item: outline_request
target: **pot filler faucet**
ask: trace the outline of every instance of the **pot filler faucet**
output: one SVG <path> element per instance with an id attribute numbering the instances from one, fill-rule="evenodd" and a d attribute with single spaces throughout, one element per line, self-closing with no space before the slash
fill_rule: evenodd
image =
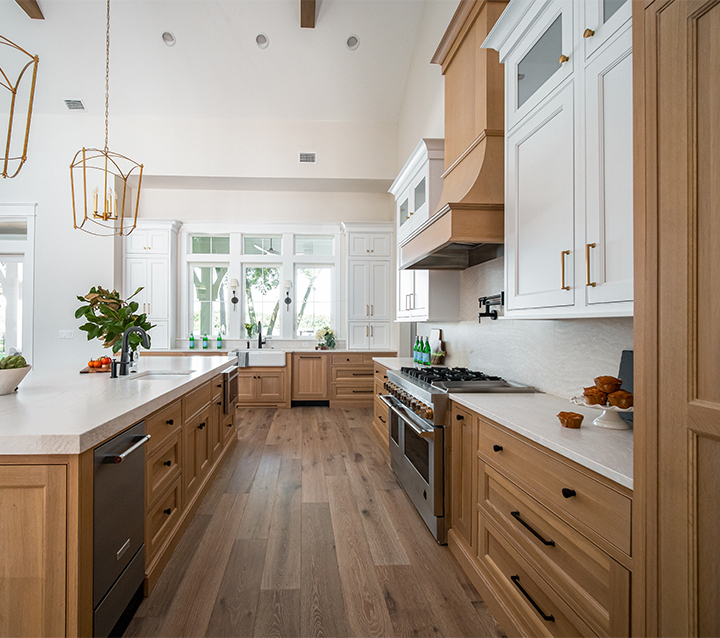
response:
<path id="1" fill-rule="evenodd" d="M 129 338 L 130 334 L 136 332 L 141 335 L 142 343 L 143 347 L 150 348 L 150 340 L 145 330 L 139 326 L 132 326 L 125 331 L 122 338 L 122 346 L 121 355 L 118 372 L 120 376 L 127 376 L 129 373 L 130 362 L 129 345 Z"/>

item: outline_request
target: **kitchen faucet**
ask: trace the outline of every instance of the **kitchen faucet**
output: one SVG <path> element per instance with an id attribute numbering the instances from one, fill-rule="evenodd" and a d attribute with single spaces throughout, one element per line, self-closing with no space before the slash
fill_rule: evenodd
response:
<path id="1" fill-rule="evenodd" d="M 262 339 L 262 325 L 260 321 L 258 323 L 258 348 L 262 350 L 263 343 L 264 345 L 267 341 Z"/>
<path id="2" fill-rule="evenodd" d="M 129 345 L 129 338 L 130 334 L 136 332 L 141 335 L 142 345 L 146 348 L 150 348 L 150 339 L 145 330 L 139 326 L 132 326 L 125 330 L 122 339 L 122 347 L 118 373 L 121 376 L 127 376 L 129 373 L 130 360 Z M 115 366 L 115 362 L 113 362 L 113 367 Z"/>

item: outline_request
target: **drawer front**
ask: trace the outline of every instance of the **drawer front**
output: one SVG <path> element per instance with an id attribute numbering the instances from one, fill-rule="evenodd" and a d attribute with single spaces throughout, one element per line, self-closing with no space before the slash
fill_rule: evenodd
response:
<path id="1" fill-rule="evenodd" d="M 513 545 L 524 550 L 530 561 L 594 631 L 603 636 L 629 636 L 630 573 L 617 562 L 502 475 L 484 463 L 479 461 L 479 506 L 490 519 L 513 540 Z"/>
<path id="2" fill-rule="evenodd" d="M 365 362 L 363 353 L 346 353 L 342 354 L 331 354 L 331 362 L 332 366 L 345 365 L 361 365 Z"/>
<path id="3" fill-rule="evenodd" d="M 374 419 L 380 423 L 385 429 L 387 432 L 388 426 L 388 414 L 389 410 L 387 405 L 375 395 L 374 402 Z"/>
<path id="4" fill-rule="evenodd" d="M 384 388 L 384 383 L 386 382 L 381 381 L 376 378 L 375 377 L 374 386 L 374 391 L 376 395 L 387 395 L 388 391 Z"/>
<path id="5" fill-rule="evenodd" d="M 223 447 L 227 447 L 229 443 L 236 434 L 235 421 L 235 413 L 230 413 L 232 414 L 224 415 L 223 424 Z"/>
<path id="6" fill-rule="evenodd" d="M 332 384 L 330 400 L 351 400 L 369 402 L 373 400 L 374 394 L 374 388 L 372 378 L 361 383 L 347 384 Z"/>
<path id="7" fill-rule="evenodd" d="M 181 432 L 179 431 L 161 446 L 148 458 L 146 468 L 146 504 L 149 509 L 157 499 L 179 475 L 181 470 Z"/>
<path id="8" fill-rule="evenodd" d="M 528 477 L 534 489 L 558 507 L 629 555 L 631 550 L 631 500 L 618 492 L 501 430 L 480 419 L 479 453 L 486 459 L 519 478 Z"/>
<path id="9" fill-rule="evenodd" d="M 485 567 L 500 584 L 497 593 L 517 615 L 518 624 L 525 626 L 528 635 L 548 635 L 561 637 L 596 636 L 591 630 L 539 575 L 511 546 L 495 528 L 478 512 L 478 539 L 479 557 Z"/>
<path id="10" fill-rule="evenodd" d="M 375 362 L 374 369 L 374 373 L 375 379 L 381 381 L 379 382 L 384 383 L 388 381 L 387 373 L 388 369 L 376 363 Z"/>
<path id="11" fill-rule="evenodd" d="M 146 419 L 146 433 L 151 435 L 151 439 L 147 442 L 146 453 L 149 456 L 170 436 L 179 431 L 182 424 L 182 404 L 180 399 L 163 408 Z"/>
<path id="12" fill-rule="evenodd" d="M 334 382 L 357 382 L 361 384 L 365 381 L 373 379 L 374 374 L 372 368 L 367 366 L 362 367 L 332 368 L 332 373 L 331 380 Z"/>
<path id="13" fill-rule="evenodd" d="M 181 483 L 179 475 L 169 488 L 148 513 L 146 524 L 146 546 L 148 557 L 146 563 L 150 563 L 174 529 L 179 519 L 181 511 Z"/>
<path id="14" fill-rule="evenodd" d="M 218 398 L 222 400 L 223 390 L 223 378 L 221 374 L 210 381 L 212 396 L 212 400 L 217 402 Z"/>
<path id="15" fill-rule="evenodd" d="M 210 403 L 212 396 L 212 389 L 211 382 L 207 382 L 198 388 L 190 392 L 184 397 L 185 407 L 185 419 L 186 421 L 196 415 L 198 411 L 199 411 Z"/>

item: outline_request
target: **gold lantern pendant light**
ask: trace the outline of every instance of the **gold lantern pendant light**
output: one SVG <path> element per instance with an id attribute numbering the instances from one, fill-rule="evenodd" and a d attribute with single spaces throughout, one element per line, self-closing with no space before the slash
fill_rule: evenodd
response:
<path id="1" fill-rule="evenodd" d="M 15 76 L 10 70 L 11 55 L 6 66 L 6 70 L 0 69 L 0 87 L 8 90 L 10 94 L 9 116 L 7 128 L 7 135 L 4 147 L 4 156 L 0 161 L 1 174 L 3 178 L 14 178 L 19 172 L 27 158 L 27 151 L 37 72 L 39 59 L 37 55 L 32 55 L 5 37 L 0 36 L 0 45 L 8 46 L 11 52 L 19 54 L 21 60 L 20 64 L 21 68 L 15 82 L 11 81 L 10 76 Z M 21 139 L 22 151 L 16 142 L 17 136 L 13 137 L 13 125 L 16 118 L 20 120 L 25 115 L 25 129 Z M 32 65 L 32 77 L 28 88 L 23 79 Z"/>
<path id="2" fill-rule="evenodd" d="M 87 148 L 83 147 L 75 156 L 71 165 L 71 184 L 73 203 L 73 222 L 75 228 L 99 236 L 128 235 L 136 228 L 140 192 L 142 180 L 143 165 L 108 149 L 109 74 L 110 30 L 110 0 L 107 1 L 106 60 L 105 110 L 105 149 Z M 132 185 L 128 181 L 137 176 L 137 185 Z"/>

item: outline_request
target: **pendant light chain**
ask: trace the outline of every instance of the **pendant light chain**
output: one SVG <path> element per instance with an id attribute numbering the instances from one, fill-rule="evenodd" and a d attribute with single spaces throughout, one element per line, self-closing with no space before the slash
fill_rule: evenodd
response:
<path id="1" fill-rule="evenodd" d="M 107 0 L 107 15 L 106 38 L 106 64 L 105 93 L 105 144 L 104 151 L 108 153 L 108 135 L 109 103 L 109 66 L 110 44 L 110 0 Z"/>

